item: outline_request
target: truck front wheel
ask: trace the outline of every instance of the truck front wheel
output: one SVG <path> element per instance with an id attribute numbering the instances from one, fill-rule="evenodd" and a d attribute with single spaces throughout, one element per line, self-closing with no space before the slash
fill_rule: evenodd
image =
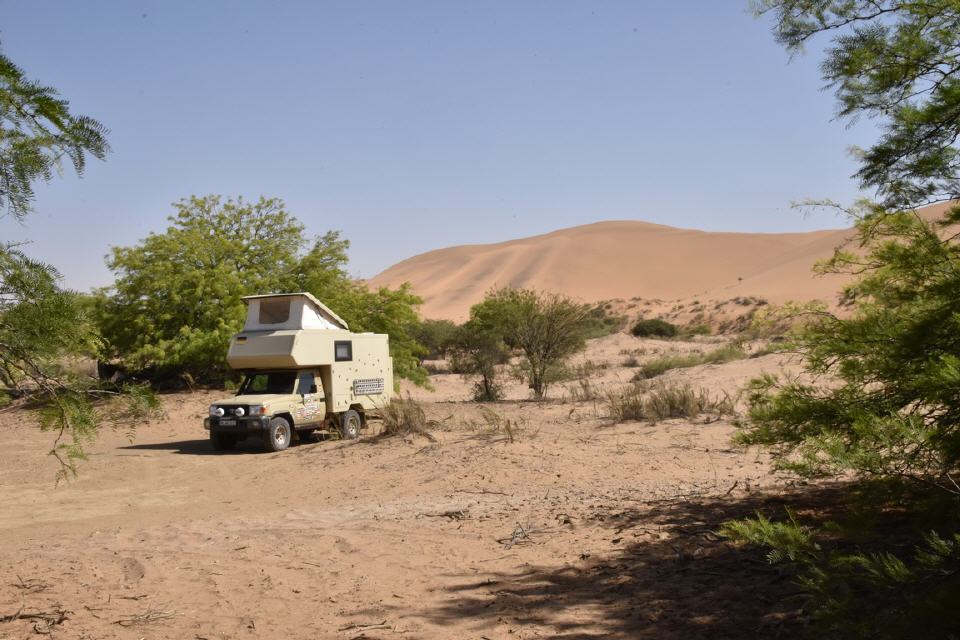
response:
<path id="1" fill-rule="evenodd" d="M 291 442 L 292 434 L 291 426 L 285 418 L 280 417 L 276 417 L 271 420 L 267 429 L 264 433 L 264 440 L 265 450 L 273 452 L 280 451 L 287 448 Z"/>
<path id="2" fill-rule="evenodd" d="M 342 439 L 353 440 L 359 438 L 360 432 L 362 425 L 362 420 L 358 412 L 354 410 L 348 410 L 340 414 L 340 431 Z"/>

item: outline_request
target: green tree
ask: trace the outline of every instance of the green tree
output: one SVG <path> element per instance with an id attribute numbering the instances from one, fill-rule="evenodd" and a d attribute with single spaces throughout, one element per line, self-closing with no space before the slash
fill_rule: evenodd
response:
<path id="1" fill-rule="evenodd" d="M 0 382 L 5 388 L 0 403 L 19 402 L 37 409 L 41 428 L 57 433 L 51 452 L 61 464 L 58 480 L 75 471 L 75 462 L 84 457 L 83 447 L 106 421 L 128 426 L 158 408 L 156 398 L 142 387 L 107 389 L 66 365 L 71 358 L 99 355 L 101 342 L 81 296 L 60 287 L 60 274 L 52 266 L 30 259 L 19 247 L 6 243 L 0 245 Z M 106 130 L 98 121 L 70 113 L 68 103 L 53 89 L 26 78 L 23 71 L 0 53 L 0 203 L 16 220 L 22 220 L 31 212 L 34 182 L 49 180 L 65 156 L 80 175 L 84 168 L 87 154 L 102 159 L 107 152 Z"/>
<path id="2" fill-rule="evenodd" d="M 187 198 L 175 204 L 175 213 L 168 218 L 171 224 L 163 233 L 152 233 L 135 247 L 114 247 L 106 263 L 116 276 L 101 312 L 100 323 L 114 355 L 135 370 L 153 369 L 158 375 L 187 374 L 198 380 L 217 378 L 225 373 L 225 354 L 231 336 L 242 328 L 246 310 L 241 296 L 281 291 L 297 271 L 305 241 L 302 225 L 287 212 L 280 200 L 262 198 L 255 202 L 208 196 Z M 326 277 L 343 279 L 342 264 L 347 258 L 335 235 L 327 236 L 322 249 L 315 247 L 306 257 L 312 259 L 323 250 L 339 252 L 339 259 L 328 262 Z"/>
<path id="3" fill-rule="evenodd" d="M 421 347 L 409 334 L 417 322 L 416 308 L 420 301 L 406 288 L 371 291 L 350 279 L 346 271 L 348 242 L 332 231 L 311 241 L 305 236 L 303 225 L 286 211 L 282 200 L 262 198 L 255 202 L 206 196 L 188 198 L 176 203 L 170 226 L 162 233 L 153 233 L 136 246 L 114 248 L 107 262 L 117 277 L 113 286 L 101 293 L 100 323 L 114 355 L 130 367 L 162 377 L 186 375 L 197 381 L 217 380 L 227 374 L 225 356 L 230 338 L 242 328 L 246 312 L 242 296 L 287 291 L 309 291 L 337 311 L 355 331 L 388 332 L 397 375 L 424 385 L 428 377 L 418 365 Z"/>
<path id="4" fill-rule="evenodd" d="M 549 385 L 565 376 L 564 364 L 567 358 L 585 347 L 586 336 L 597 326 L 590 307 L 558 294 L 544 293 L 526 289 L 504 288 L 488 293 L 484 300 L 471 308 L 471 321 L 479 328 L 485 328 L 500 334 L 508 347 L 520 350 L 523 355 L 521 367 L 536 399 L 544 398 Z"/>
<path id="5" fill-rule="evenodd" d="M 960 624 L 956 603 L 960 593 L 960 346 L 960 250 L 955 223 L 960 222 L 960 208 L 954 207 L 940 220 L 928 221 L 914 208 L 930 201 L 957 197 L 957 136 L 960 132 L 960 4 L 954 1 L 766 0 L 757 4 L 758 13 L 773 13 L 777 38 L 794 52 L 820 33 L 833 35 L 823 67 L 824 77 L 836 87 L 841 117 L 878 117 L 883 133 L 875 145 L 862 152 L 858 178 L 881 197 L 881 204 L 862 203 L 849 212 L 858 221 L 856 251 L 839 251 L 819 269 L 853 275 L 856 281 L 844 290 L 850 313 L 841 317 L 820 308 L 808 311 L 793 346 L 802 357 L 807 375 L 800 379 L 765 377 L 751 383 L 749 419 L 738 436 L 741 442 L 771 446 L 780 466 L 809 477 L 855 477 L 866 487 L 881 484 L 889 493 L 874 495 L 865 530 L 853 531 L 834 526 L 829 535 L 796 521 L 773 522 L 763 517 L 728 524 L 724 531 L 732 537 L 772 548 L 770 559 L 795 563 L 814 604 L 811 609 L 835 631 L 849 637 L 953 637 Z M 914 519 L 912 544 L 874 529 L 879 512 L 891 507 Z M 866 550 L 853 545 L 855 540 L 871 542 Z"/>
<path id="6" fill-rule="evenodd" d="M 455 344 L 458 332 L 458 327 L 453 321 L 442 319 L 423 319 L 414 331 L 414 336 L 426 349 L 425 357 L 431 359 L 440 359 L 446 357 Z"/>

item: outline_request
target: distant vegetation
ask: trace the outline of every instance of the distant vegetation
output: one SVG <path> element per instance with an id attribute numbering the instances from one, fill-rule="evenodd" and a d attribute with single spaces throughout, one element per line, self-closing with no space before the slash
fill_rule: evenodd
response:
<path id="1" fill-rule="evenodd" d="M 639 364 L 639 369 L 636 379 L 653 378 L 673 369 L 686 368 L 708 364 L 720 364 L 746 358 L 747 354 L 739 343 L 731 343 L 706 352 L 696 351 L 684 353 L 669 353 Z"/>
<path id="2" fill-rule="evenodd" d="M 631 334 L 637 337 L 675 337 L 679 332 L 679 327 L 665 320 L 659 319 L 641 319 L 634 324 L 631 329 Z"/>

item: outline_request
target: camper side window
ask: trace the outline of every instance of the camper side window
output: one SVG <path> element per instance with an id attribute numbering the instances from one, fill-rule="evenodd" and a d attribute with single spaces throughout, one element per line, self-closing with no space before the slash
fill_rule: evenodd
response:
<path id="1" fill-rule="evenodd" d="M 352 341 L 335 341 L 335 361 L 352 361 Z"/>
<path id="2" fill-rule="evenodd" d="M 273 299 L 265 298 L 260 300 L 259 311 L 259 324 L 277 324 L 286 322 L 289 319 L 291 302 L 290 298 L 284 299 Z"/>

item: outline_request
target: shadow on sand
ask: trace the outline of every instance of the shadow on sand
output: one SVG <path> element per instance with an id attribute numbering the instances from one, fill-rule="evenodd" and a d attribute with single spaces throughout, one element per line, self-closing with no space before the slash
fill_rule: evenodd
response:
<path id="1" fill-rule="evenodd" d="M 575 638 L 739 639 L 756 638 L 799 638 L 807 635 L 803 596 L 789 572 L 768 564 L 758 549 L 740 549 L 714 533 L 724 521 L 761 512 L 782 520 L 786 504 L 798 512 L 833 517 L 830 512 L 842 502 L 843 486 L 816 488 L 801 494 L 700 498 L 685 501 L 653 502 L 638 510 L 595 514 L 602 527 L 609 527 L 612 552 L 594 559 L 584 552 L 579 563 L 543 568 L 524 564 L 522 569 L 512 572 L 461 575 L 461 581 L 445 590 L 451 597 L 439 608 L 426 613 L 428 621 L 441 625 L 466 618 L 476 620 L 477 630 L 532 631 L 550 637 Z M 517 545 L 518 557 L 522 561 L 522 547 Z"/>

